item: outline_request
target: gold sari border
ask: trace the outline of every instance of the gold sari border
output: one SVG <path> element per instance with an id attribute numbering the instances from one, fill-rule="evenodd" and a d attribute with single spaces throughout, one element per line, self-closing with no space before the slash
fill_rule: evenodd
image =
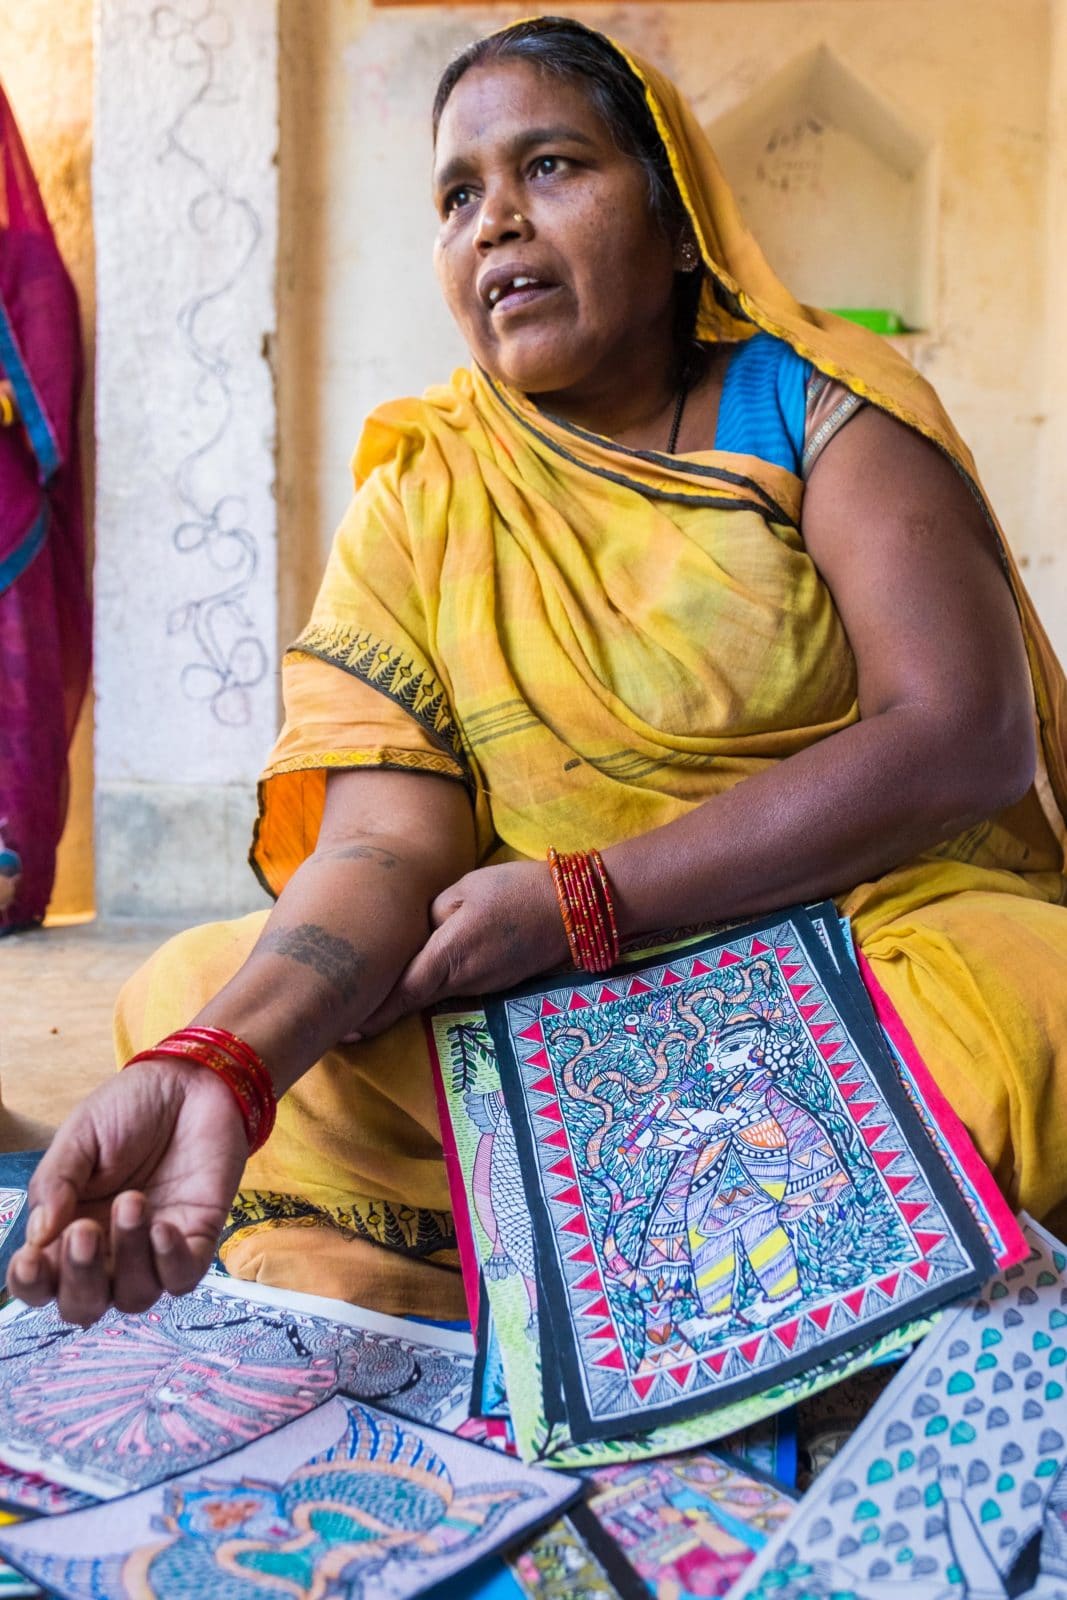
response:
<path id="1" fill-rule="evenodd" d="M 237 1239 L 245 1238 L 261 1230 L 289 1226 L 328 1227 L 348 1238 L 358 1239 L 399 1254 L 431 1261 L 440 1255 L 442 1265 L 452 1265 L 459 1261 L 453 1215 L 353 1194 L 345 1204 L 321 1205 L 299 1195 L 256 1190 L 240 1190 L 235 1198 L 220 1240 L 220 1251 Z"/>
<path id="2" fill-rule="evenodd" d="M 466 771 L 467 764 L 460 733 L 452 715 L 443 686 L 432 673 L 367 631 L 344 625 L 312 622 L 295 640 L 288 653 L 309 655 L 340 668 L 389 698 L 423 727 L 437 743 L 451 750 Z"/>

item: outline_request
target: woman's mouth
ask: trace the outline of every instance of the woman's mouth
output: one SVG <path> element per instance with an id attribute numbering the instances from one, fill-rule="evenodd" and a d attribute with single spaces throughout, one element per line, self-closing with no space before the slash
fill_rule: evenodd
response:
<path id="1" fill-rule="evenodd" d="M 527 275 L 517 275 L 505 282 L 494 284 L 489 288 L 486 299 L 491 315 L 496 318 L 536 303 L 557 289 L 558 285 Z"/>

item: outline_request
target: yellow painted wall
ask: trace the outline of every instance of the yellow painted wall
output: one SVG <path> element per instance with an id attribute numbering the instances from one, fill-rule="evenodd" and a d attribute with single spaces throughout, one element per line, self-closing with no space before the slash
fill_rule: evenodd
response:
<path id="1" fill-rule="evenodd" d="M 74 279 L 81 303 L 87 377 L 82 408 L 82 438 L 92 439 L 93 249 L 90 185 L 92 106 L 92 0 L 28 0 L 0 7 L 0 80 L 13 106 L 67 264 Z M 72 752 L 72 795 L 67 827 L 61 847 L 51 912 L 74 915 L 93 908 L 92 848 L 92 701 L 85 707 Z M 86 513 L 92 506 L 92 451 L 86 449 Z"/>

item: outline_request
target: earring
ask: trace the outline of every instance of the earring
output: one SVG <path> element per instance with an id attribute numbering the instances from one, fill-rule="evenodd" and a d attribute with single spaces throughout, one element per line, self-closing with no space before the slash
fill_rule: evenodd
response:
<path id="1" fill-rule="evenodd" d="M 686 237 L 681 241 L 678 252 L 678 270 L 687 273 L 695 271 L 701 263 L 701 256 L 695 240 L 691 237 Z"/>

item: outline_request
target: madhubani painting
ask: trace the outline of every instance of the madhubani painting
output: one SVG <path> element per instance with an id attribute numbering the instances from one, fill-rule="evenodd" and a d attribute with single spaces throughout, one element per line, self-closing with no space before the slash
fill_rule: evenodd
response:
<path id="1" fill-rule="evenodd" d="M 539 1318 L 532 1218 L 526 1202 L 510 1118 L 503 1101 L 497 1059 L 484 1012 L 469 1008 L 444 1010 L 431 1020 L 430 1032 L 455 1221 L 472 1303 L 477 1307 L 480 1281 L 484 1283 L 506 1383 L 508 1419 L 472 1419 L 463 1427 L 474 1436 L 517 1449 L 524 1459 L 580 1468 L 677 1452 L 755 1425 L 920 1337 L 928 1321 L 908 1322 L 868 1344 L 835 1356 L 744 1398 L 685 1419 L 617 1438 L 576 1441 L 569 1430 L 555 1361 L 549 1346 L 549 1326 Z M 481 1269 L 492 1260 L 493 1270 L 481 1279 Z"/>
<path id="2" fill-rule="evenodd" d="M 568 1420 L 575 1438 L 608 1437 L 724 1404 L 875 1337 L 976 1285 L 993 1264 L 988 1247 L 917 1118 L 888 1059 L 851 1028 L 842 977 L 805 916 L 798 915 L 730 933 L 606 979 L 558 979 L 551 989 L 532 986 L 490 1006 L 487 1013 L 541 1265 L 536 1283 L 495 1216 L 498 1246 L 518 1267 L 529 1295 L 546 1296 Z M 490 1193 L 506 1125 L 501 1121 L 483 1180 Z M 487 1130 L 500 1109 L 490 1096 L 480 1110 Z"/>
<path id="3" fill-rule="evenodd" d="M 786 1524 L 795 1509 L 795 1500 L 781 1489 L 745 1470 L 742 1466 L 703 1450 L 646 1463 L 598 1469 L 593 1475 L 590 1494 L 580 1527 L 593 1529 L 586 1535 L 610 1574 L 624 1579 L 625 1571 L 613 1556 L 617 1549 L 658 1600 L 688 1600 L 693 1595 L 715 1600 L 727 1594 L 766 1542 Z"/>
<path id="4" fill-rule="evenodd" d="M 927 1135 L 949 1169 L 990 1250 L 995 1263 L 1004 1269 L 1024 1259 L 1028 1251 L 1018 1222 L 951 1105 L 942 1094 L 872 970 L 856 950 L 848 919 L 839 917 L 832 901 L 809 907 L 817 931 L 844 980 L 842 1000 L 853 999 L 849 1022 L 858 1037 L 866 1037 L 871 1050 L 887 1050 L 906 1094 Z M 862 974 L 862 988 L 856 987 L 856 974 Z"/>
<path id="5" fill-rule="evenodd" d="M 0 1550 L 16 1567 L 64 1600 L 272 1600 L 281 1595 L 336 1600 L 407 1600 L 560 1513 L 580 1492 L 577 1480 L 533 1469 L 455 1438 L 349 1400 L 337 1399 L 204 1470 L 188 1473 L 137 1495 L 59 1519 L 0 1530 Z"/>
<path id="6" fill-rule="evenodd" d="M 737 1600 L 982 1600 L 1063 1600 L 1067 1593 L 1067 1247 L 1034 1224 L 1028 1225 L 1029 1259 L 992 1279 L 979 1296 L 943 1317 L 889 1384 L 877 1404 L 818 1477 L 788 1527 L 756 1560 L 735 1592 Z"/>
<path id="7" fill-rule="evenodd" d="M 233 1280 L 209 1279 L 180 1300 L 165 1296 L 147 1312 L 126 1316 L 113 1311 L 86 1330 L 63 1323 L 54 1304 L 34 1311 L 14 1302 L 0 1313 L 0 1433 L 6 1463 L 102 1498 L 113 1497 L 212 1460 L 307 1412 L 340 1390 L 436 1424 L 467 1415 L 473 1356 L 437 1344 L 456 1336 L 350 1308 L 339 1308 L 336 1319 L 316 1314 L 276 1296 L 273 1303 L 246 1293 Z"/>

